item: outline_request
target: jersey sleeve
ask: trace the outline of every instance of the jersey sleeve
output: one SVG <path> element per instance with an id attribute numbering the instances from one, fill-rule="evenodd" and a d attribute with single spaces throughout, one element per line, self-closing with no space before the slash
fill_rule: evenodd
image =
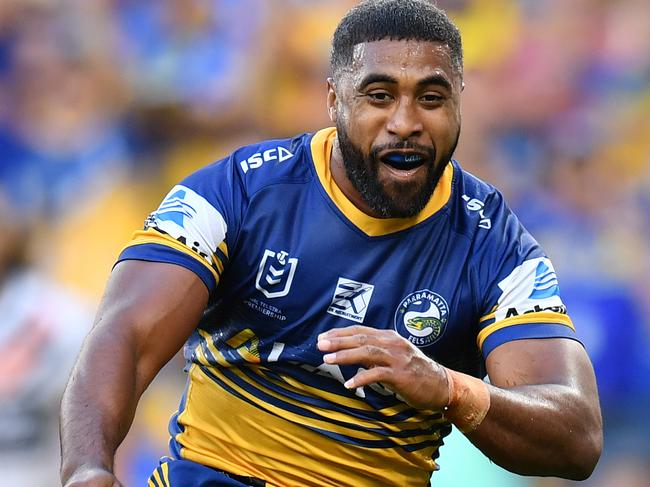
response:
<path id="1" fill-rule="evenodd" d="M 504 202 L 500 194 L 495 191 L 491 202 L 486 204 L 485 212 L 492 222 L 492 226 L 481 246 L 478 256 L 477 270 L 480 289 L 482 314 L 477 333 L 477 344 L 485 359 L 498 346 L 510 341 L 523 339 L 568 338 L 577 340 L 575 329 L 560 295 L 560 286 L 552 263 L 535 240 L 521 224 Z"/>
<path id="2" fill-rule="evenodd" d="M 131 240 L 123 250 L 118 258 L 118 262 L 125 260 L 141 260 L 176 264 L 191 270 L 201 278 L 210 292 L 215 289 L 228 263 L 230 252 L 234 246 L 246 198 L 232 158 L 228 158 L 201 169 L 172 188 L 160 205 L 145 221 L 144 229 L 135 232 Z"/>

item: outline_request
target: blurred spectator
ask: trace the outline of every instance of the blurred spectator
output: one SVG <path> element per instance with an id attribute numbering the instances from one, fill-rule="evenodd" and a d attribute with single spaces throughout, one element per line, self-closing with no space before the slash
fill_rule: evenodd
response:
<path id="1" fill-rule="evenodd" d="M 269 10 L 268 2 L 261 0 L 220 0 L 208 2 L 200 0 L 143 2 L 135 0 L 121 0 L 115 14 L 121 30 L 119 51 L 121 67 L 134 90 L 136 103 L 142 110 L 151 110 L 155 113 L 167 107 L 167 114 L 194 122 L 221 127 L 228 123 L 238 123 L 251 107 L 246 102 L 264 72 L 261 64 L 251 63 L 257 56 L 263 62 L 265 23 Z"/>
<path id="2" fill-rule="evenodd" d="M 56 283 L 30 267 L 26 257 L 29 241 L 29 231 L 0 193 L 0 220 L 2 227 L 0 234 L 0 357 L 0 410 L 0 477 L 3 485 L 26 487 L 45 487 L 57 484 L 59 467 L 58 418 L 60 398 L 71 367 L 83 337 L 89 328 L 92 318 L 88 306 Z"/>
<path id="3" fill-rule="evenodd" d="M 124 106 L 123 89 L 99 52 L 83 50 L 83 44 L 78 37 L 80 31 L 53 5 L 27 8 L 20 21 L 11 26 L 10 35 L 5 38 L 9 68 L 3 77 L 5 103 L 4 120 L 0 119 L 0 151 L 3 155 L 0 184 L 22 211 L 37 214 L 57 215 L 73 208 L 85 199 L 100 192 L 109 180 L 107 174 L 126 165 L 127 158 L 125 138 L 120 123 Z"/>

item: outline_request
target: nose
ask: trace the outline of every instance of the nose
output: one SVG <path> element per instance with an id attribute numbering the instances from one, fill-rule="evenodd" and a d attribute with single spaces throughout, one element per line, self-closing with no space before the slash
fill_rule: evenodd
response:
<path id="1" fill-rule="evenodd" d="M 396 103 L 387 123 L 386 128 L 390 134 L 398 137 L 403 140 L 418 136 L 422 134 L 424 128 L 418 114 L 416 105 L 413 101 L 406 98 L 402 98 Z"/>

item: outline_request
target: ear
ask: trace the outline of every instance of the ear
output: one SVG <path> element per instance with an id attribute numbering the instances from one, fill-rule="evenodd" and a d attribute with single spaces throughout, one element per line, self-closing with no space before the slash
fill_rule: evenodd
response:
<path id="1" fill-rule="evenodd" d="M 330 120 L 333 124 L 336 124 L 337 118 L 337 96 L 334 81 L 331 77 L 327 79 L 327 88 L 328 92 L 327 97 L 327 105 L 328 113 Z"/>

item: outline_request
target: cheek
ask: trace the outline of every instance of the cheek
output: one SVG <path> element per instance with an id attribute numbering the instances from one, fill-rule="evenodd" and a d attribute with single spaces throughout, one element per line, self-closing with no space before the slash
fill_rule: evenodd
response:
<path id="1" fill-rule="evenodd" d="M 389 121 L 389 116 L 386 110 L 383 110 L 376 107 L 369 106 L 366 104 L 359 107 L 353 113 L 351 120 L 354 130 L 360 133 L 360 137 L 368 141 L 369 145 L 382 142 L 382 139 L 386 137 L 386 128 Z"/>
<path id="2" fill-rule="evenodd" d="M 454 144 L 460 128 L 460 115 L 458 111 L 453 109 L 444 109 L 435 112 L 430 121 L 430 129 L 435 142 L 447 145 Z"/>
<path id="3" fill-rule="evenodd" d="M 366 153 L 369 153 L 370 149 L 378 138 L 381 133 L 383 125 L 381 118 L 370 109 L 362 107 L 353 107 L 346 114 L 341 121 L 342 121 L 347 129 L 348 134 L 352 141 Z"/>

